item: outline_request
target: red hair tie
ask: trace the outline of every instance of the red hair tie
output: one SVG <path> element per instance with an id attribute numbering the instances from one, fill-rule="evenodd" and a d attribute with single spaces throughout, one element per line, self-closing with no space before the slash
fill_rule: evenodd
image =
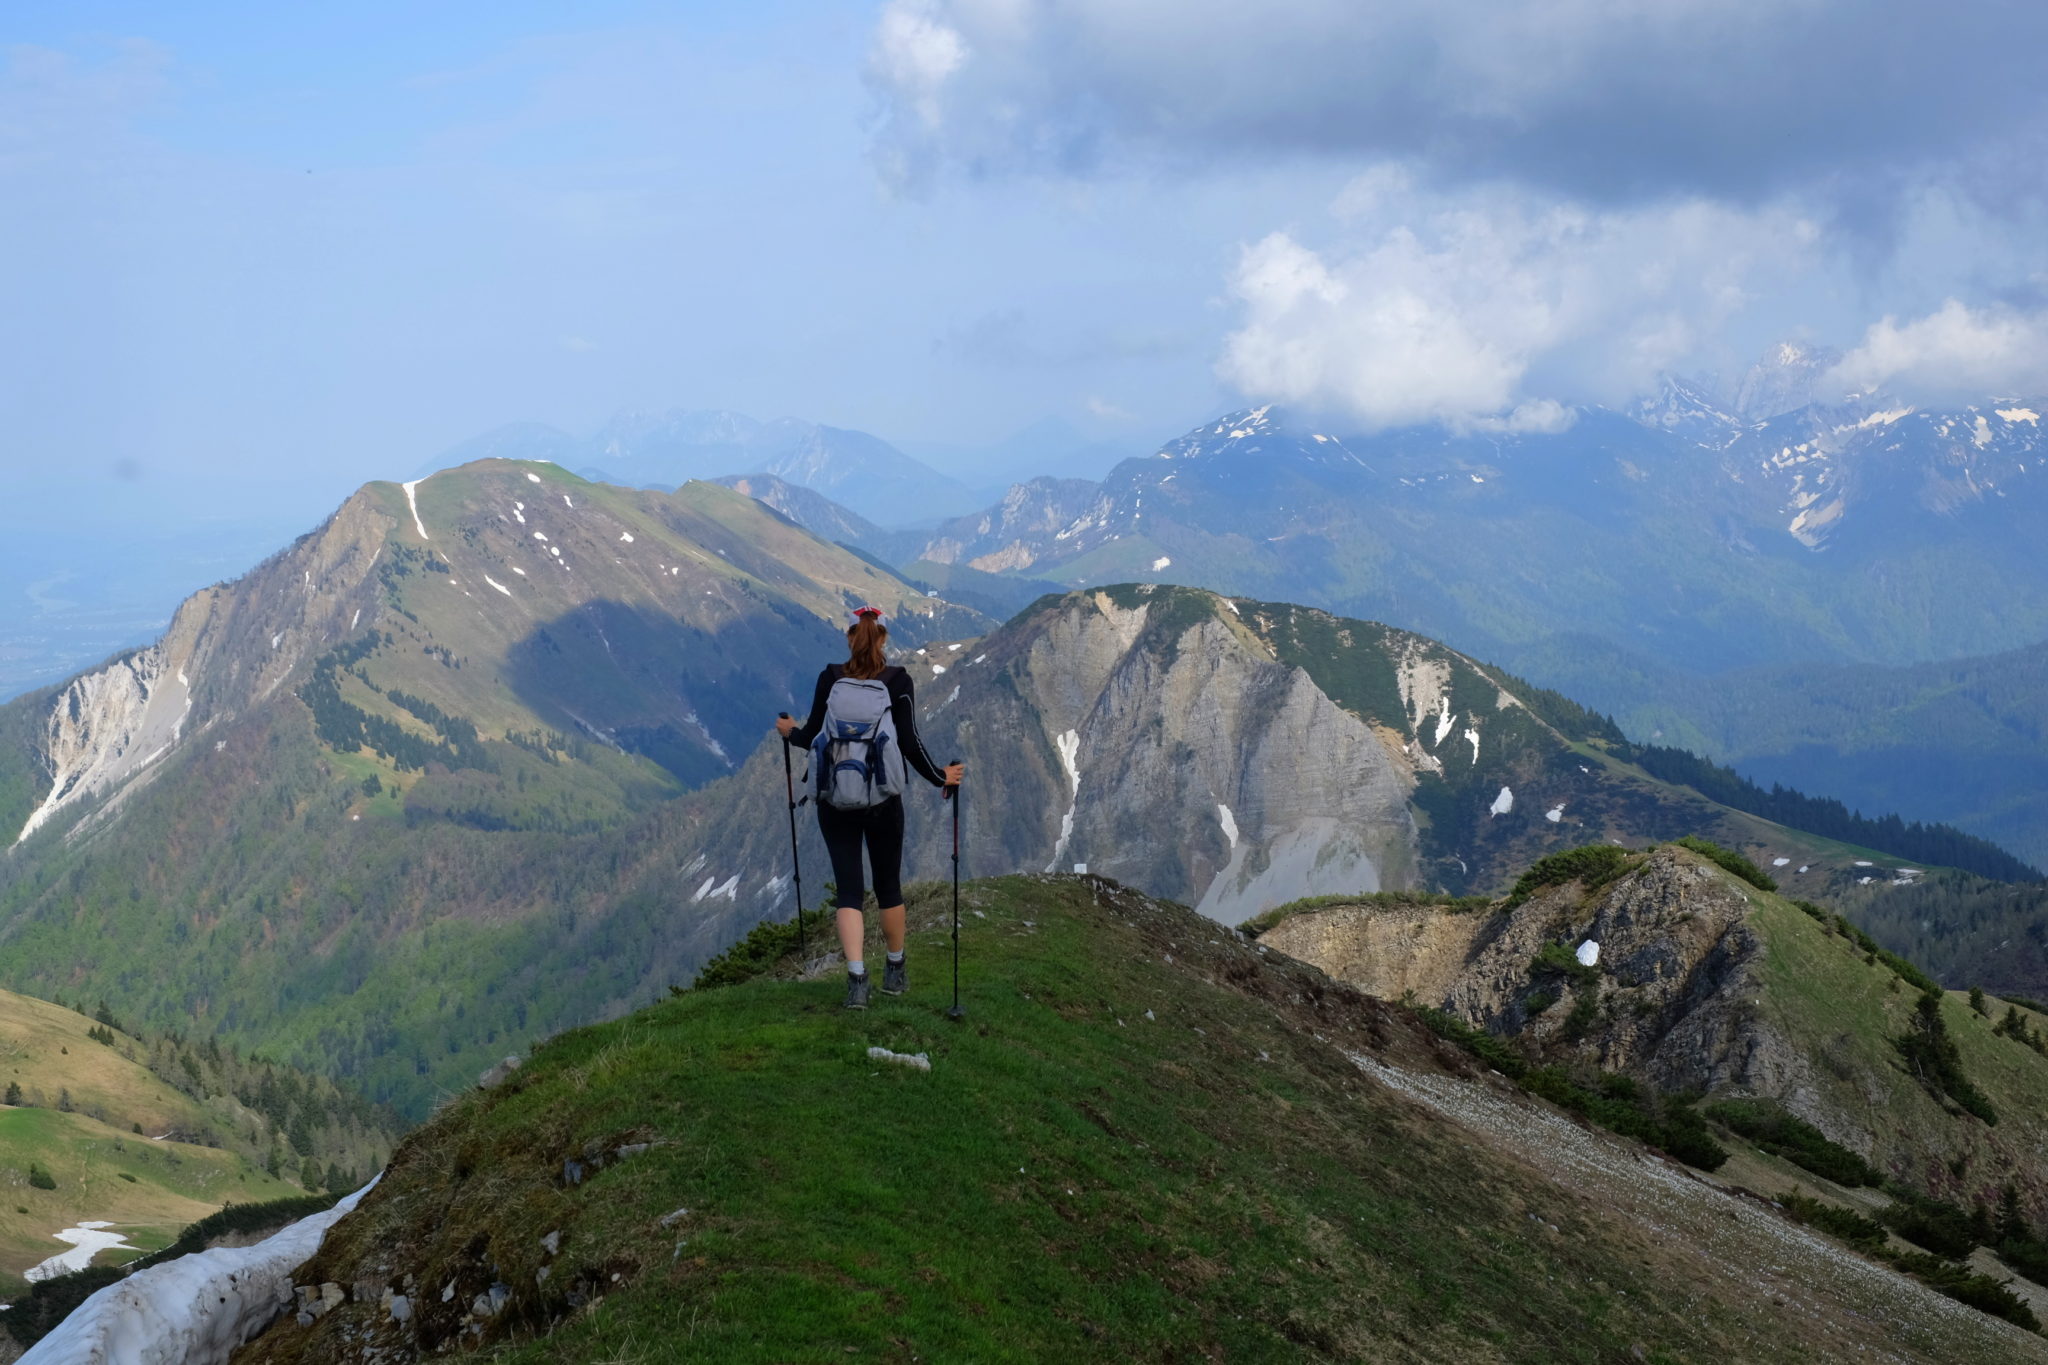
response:
<path id="1" fill-rule="evenodd" d="M 859 625 L 863 619 L 871 619 L 878 625 L 886 624 L 886 619 L 881 608 L 871 605 L 858 607 L 848 614 L 851 627 Z"/>

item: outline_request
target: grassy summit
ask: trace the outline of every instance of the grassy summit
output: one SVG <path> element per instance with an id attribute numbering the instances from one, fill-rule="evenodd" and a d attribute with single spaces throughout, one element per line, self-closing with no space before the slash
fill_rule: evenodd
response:
<path id="1" fill-rule="evenodd" d="M 1189 913 L 1091 879 L 1004 878 L 967 889 L 963 1025 L 946 1022 L 945 899 L 930 889 L 912 896 L 914 993 L 859 1015 L 839 1011 L 836 979 L 795 980 L 787 961 L 766 978 L 686 995 L 547 1043 L 505 1084 L 459 1098 L 399 1149 L 383 1184 L 335 1231 L 299 1282 L 374 1283 L 308 1328 L 286 1318 L 238 1360 L 313 1363 L 375 1343 L 399 1359 L 479 1342 L 499 1361 L 1082 1360 L 1654 1360 L 1811 1358 L 1847 1344 L 1966 1359 L 2027 1358 L 2039 1339 L 1920 1307 L 1912 1285 L 1857 1262 L 1790 1312 L 1754 1287 L 1749 1259 L 1699 1260 L 1724 1234 L 1687 1231 L 1653 1190 L 1632 1210 L 1543 1164 L 1556 1142 L 1583 1147 L 1630 1180 L 1664 1162 L 1521 1105 L 1410 1017 Z M 1555 1137 L 1500 1136 L 1413 1098 L 1434 1088 L 1479 1108 L 1507 1106 Z M 1769 1229 L 1783 1221 L 1675 1175 L 1673 1200 L 1719 1199 L 1711 1220 Z M 869 1047 L 930 1055 L 929 1074 L 868 1059 Z M 1795 1264 L 1821 1253 L 1803 1241 L 1763 1252 Z M 385 1287 L 409 1299 L 403 1323 L 382 1306 Z"/>

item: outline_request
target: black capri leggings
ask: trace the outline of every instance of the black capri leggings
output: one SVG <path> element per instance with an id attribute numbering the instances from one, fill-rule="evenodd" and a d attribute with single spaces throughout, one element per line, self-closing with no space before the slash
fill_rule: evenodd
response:
<path id="1" fill-rule="evenodd" d="M 862 908 L 865 903 L 861 848 L 865 838 L 878 905 L 885 908 L 903 904 L 900 876 L 905 827 L 904 806 L 899 795 L 866 809 L 842 810 L 820 801 L 816 806 L 820 830 L 827 847 L 833 869 L 838 907 Z"/>

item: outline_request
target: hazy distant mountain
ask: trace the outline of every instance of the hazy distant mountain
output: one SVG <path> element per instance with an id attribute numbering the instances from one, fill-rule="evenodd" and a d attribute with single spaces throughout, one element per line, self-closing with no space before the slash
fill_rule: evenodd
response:
<path id="1" fill-rule="evenodd" d="M 1271 407 L 1235 413 L 1119 466 L 1098 486 L 1026 484 L 980 515 L 950 521 L 921 547 L 920 557 L 1075 584 L 1132 579 L 1180 581 L 1402 622 L 1511 664 L 1551 634 L 1591 634 L 1694 672 L 1794 660 L 1904 660 L 1977 653 L 2048 638 L 2048 558 L 2037 530 L 2048 507 L 2039 401 L 1930 412 L 1903 406 L 1805 407 L 1759 423 L 1740 423 L 1688 386 L 1674 385 L 1645 412 L 1580 411 L 1564 432 L 1453 432 L 1435 426 L 1357 436 L 1312 428 Z"/>
<path id="2" fill-rule="evenodd" d="M 964 486 L 868 433 L 785 418 L 767 422 L 729 411 L 674 410 L 660 413 L 629 412 L 617 415 L 588 440 L 532 448 L 520 458 L 547 458 L 588 475 L 631 486 L 673 488 L 693 479 L 713 479 L 736 474 L 765 473 L 826 495 L 879 526 L 900 527 L 967 510 L 977 499 Z"/>
<path id="3" fill-rule="evenodd" d="M 1091 436 L 1062 418 L 1049 416 L 997 442 L 979 447 L 953 443 L 905 443 L 906 449 L 992 499 L 1009 486 L 1043 477 L 1062 479 L 1100 479 L 1119 461 L 1130 454 L 1130 441 Z"/>
<path id="4" fill-rule="evenodd" d="M 1733 396 L 1732 413 L 1744 422 L 1757 422 L 1793 412 L 1816 401 L 1815 381 L 1840 361 L 1840 353 L 1828 348 L 1815 348 L 1788 341 L 1773 345 L 1745 375 Z"/>
<path id="5" fill-rule="evenodd" d="M 415 471 L 417 477 L 427 477 L 439 471 L 486 459 L 546 461 L 569 467 L 581 457 L 583 444 L 568 433 L 547 424 L 535 422 L 516 422 L 499 427 L 464 441 L 427 461 Z"/>

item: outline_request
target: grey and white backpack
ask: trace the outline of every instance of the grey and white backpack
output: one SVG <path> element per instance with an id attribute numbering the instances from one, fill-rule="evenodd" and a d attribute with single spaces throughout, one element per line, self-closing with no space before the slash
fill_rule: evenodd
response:
<path id="1" fill-rule="evenodd" d="M 813 745 L 813 769 L 817 799 L 838 809 L 853 810 L 875 806 L 903 792 L 906 786 L 904 761 L 893 718 L 888 688 L 881 680 L 839 678 L 828 691 L 825 720 Z"/>

